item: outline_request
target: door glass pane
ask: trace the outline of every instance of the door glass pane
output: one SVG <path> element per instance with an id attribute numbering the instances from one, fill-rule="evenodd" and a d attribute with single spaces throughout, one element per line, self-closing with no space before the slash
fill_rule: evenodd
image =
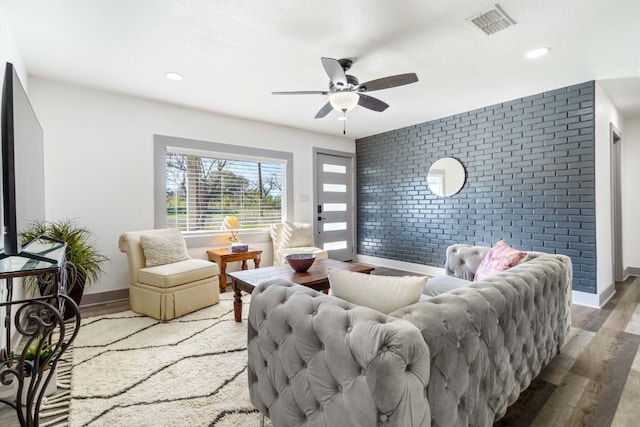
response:
<path id="1" fill-rule="evenodd" d="M 337 222 L 333 223 L 323 223 L 323 231 L 337 231 L 346 230 L 347 228 L 347 223 L 345 222 Z"/>
<path id="2" fill-rule="evenodd" d="M 326 164 L 323 164 L 323 172 L 336 173 L 346 174 L 346 166 L 340 165 L 328 164 L 324 163 Z"/>
<path id="3" fill-rule="evenodd" d="M 338 241 L 336 242 L 330 242 L 324 243 L 323 248 L 323 249 L 328 251 L 333 250 L 346 249 L 347 247 L 347 242 L 345 241 Z"/>
<path id="4" fill-rule="evenodd" d="M 323 186 L 323 191 L 328 192 L 339 192 L 344 193 L 348 190 L 346 185 L 338 184 L 330 184 L 324 183 Z"/>
<path id="5" fill-rule="evenodd" d="M 323 206 L 323 211 L 326 212 L 343 212 L 347 210 L 347 204 L 345 203 L 324 203 Z"/>

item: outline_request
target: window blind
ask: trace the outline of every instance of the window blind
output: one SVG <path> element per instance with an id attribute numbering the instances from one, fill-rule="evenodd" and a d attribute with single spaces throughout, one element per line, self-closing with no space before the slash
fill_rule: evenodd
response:
<path id="1" fill-rule="evenodd" d="M 242 230 L 263 229 L 274 223 L 280 223 L 283 217 L 283 205 L 282 194 L 285 194 L 285 172 L 286 162 L 272 159 L 252 159 L 246 156 L 221 155 L 217 153 L 206 154 L 187 150 L 170 149 L 166 154 L 166 189 L 167 225 L 187 232 L 214 231 L 220 230 L 225 216 L 233 215 L 238 218 Z"/>

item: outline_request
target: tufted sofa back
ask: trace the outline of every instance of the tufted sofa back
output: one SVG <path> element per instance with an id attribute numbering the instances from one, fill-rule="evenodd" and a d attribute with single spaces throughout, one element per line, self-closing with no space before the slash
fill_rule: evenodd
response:
<path id="1" fill-rule="evenodd" d="M 430 371 L 429 350 L 418 329 L 408 321 L 393 318 L 372 309 L 353 305 L 344 301 L 286 281 L 276 280 L 258 285 L 252 294 L 248 322 L 248 374 L 251 403 L 270 419 L 275 427 L 312 426 L 324 427 L 347 426 L 394 426 L 413 427 L 430 425 L 430 408 L 425 396 Z"/>
<path id="2" fill-rule="evenodd" d="M 490 249 L 487 247 L 474 246 L 465 244 L 456 244 L 448 246 L 446 253 L 445 274 L 451 276 L 462 279 L 472 281 L 477 270 L 480 264 Z"/>

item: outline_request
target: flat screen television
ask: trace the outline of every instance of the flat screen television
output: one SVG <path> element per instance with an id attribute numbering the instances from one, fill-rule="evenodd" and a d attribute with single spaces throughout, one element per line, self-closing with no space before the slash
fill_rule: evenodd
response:
<path id="1" fill-rule="evenodd" d="M 18 255 L 21 249 L 20 245 L 19 232 L 35 221 L 45 220 L 44 185 L 44 170 L 43 131 L 12 63 L 6 63 L 1 101 L 2 201 L 2 223 L 4 246 L 1 257 Z"/>

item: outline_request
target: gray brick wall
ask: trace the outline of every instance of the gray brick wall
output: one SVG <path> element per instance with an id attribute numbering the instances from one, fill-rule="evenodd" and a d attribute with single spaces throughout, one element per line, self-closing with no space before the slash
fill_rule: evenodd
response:
<path id="1" fill-rule="evenodd" d="M 444 265 L 446 247 L 456 242 L 490 246 L 500 239 L 519 249 L 565 254 L 572 258 L 574 273 L 573 289 L 596 294 L 594 114 L 595 82 L 591 81 L 360 139 L 356 141 L 357 173 L 357 237 L 359 254 L 440 267 Z M 456 157 L 465 167 L 467 179 L 461 192 L 451 197 L 438 197 L 429 190 L 426 179 L 430 165 L 441 157 Z"/>

